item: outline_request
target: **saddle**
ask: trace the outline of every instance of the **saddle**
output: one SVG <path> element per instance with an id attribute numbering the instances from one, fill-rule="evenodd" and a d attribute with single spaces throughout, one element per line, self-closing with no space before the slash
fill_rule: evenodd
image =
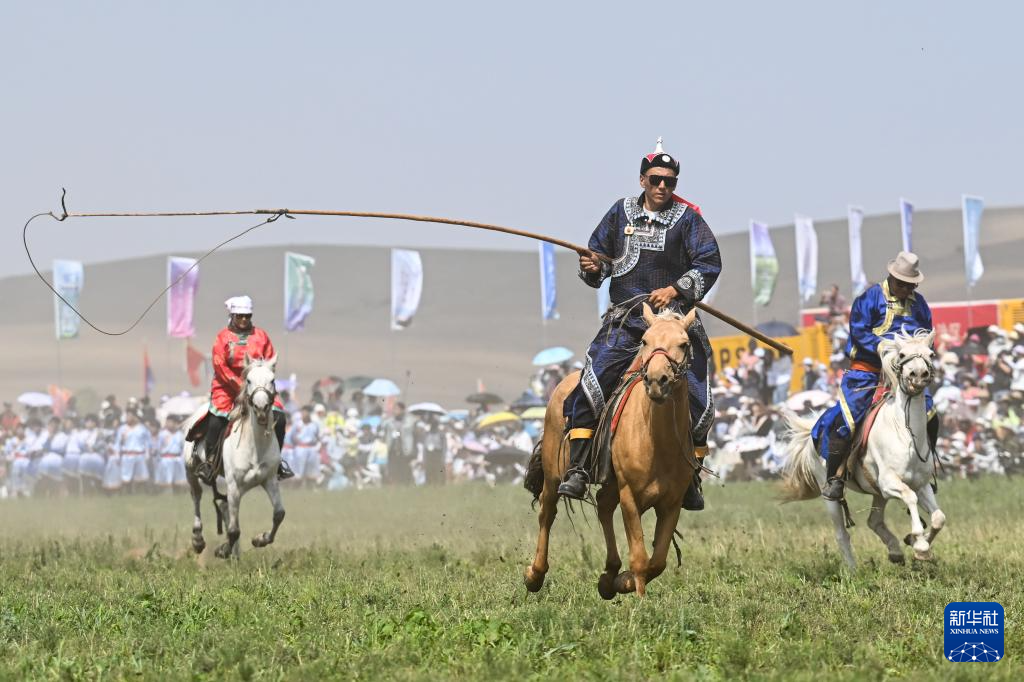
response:
<path id="1" fill-rule="evenodd" d="M 205 456 L 197 474 L 202 481 L 211 486 L 215 485 L 217 477 L 224 474 L 222 451 L 224 442 L 230 434 L 233 424 L 230 420 L 227 426 L 223 431 L 216 447 L 211 448 L 209 443 L 204 442 L 208 428 L 208 412 L 193 424 L 188 430 L 185 437 L 187 441 L 195 443 L 203 442 Z"/>
<path id="2" fill-rule="evenodd" d="M 623 411 L 632 392 L 642 380 L 643 374 L 639 367 L 634 364 L 623 377 L 608 401 L 599 419 L 591 444 L 590 469 L 588 473 L 591 482 L 602 486 L 612 483 L 616 480 L 612 463 L 612 443 Z"/>
<path id="3" fill-rule="evenodd" d="M 883 385 L 879 385 L 872 398 L 872 402 L 861 423 L 854 432 L 851 441 L 851 447 L 846 459 L 840 469 L 840 474 L 845 478 L 849 478 L 851 473 L 866 453 L 869 436 L 880 410 L 890 395 L 891 391 Z"/>

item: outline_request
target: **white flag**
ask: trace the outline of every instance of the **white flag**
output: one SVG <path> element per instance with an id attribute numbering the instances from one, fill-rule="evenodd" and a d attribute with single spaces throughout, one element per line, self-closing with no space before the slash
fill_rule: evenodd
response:
<path id="1" fill-rule="evenodd" d="M 416 251 L 397 249 L 392 249 L 391 268 L 391 330 L 401 330 L 410 325 L 419 305 L 423 284 L 423 270 L 420 254 Z"/>
<path id="2" fill-rule="evenodd" d="M 868 282 L 863 267 L 862 241 L 861 236 L 863 217 L 863 208 L 856 206 L 848 206 L 849 245 L 852 291 L 855 297 L 864 291 Z"/>
<path id="3" fill-rule="evenodd" d="M 811 300 L 815 295 L 817 288 L 818 246 L 816 234 L 812 219 L 806 216 L 796 215 L 794 224 L 797 255 L 797 270 L 799 291 L 802 303 Z"/>
<path id="4" fill-rule="evenodd" d="M 78 307 L 79 299 L 83 287 L 84 277 L 84 268 L 82 263 L 78 261 L 60 260 L 53 260 L 53 287 L 55 291 L 73 306 Z M 57 340 L 70 339 L 78 337 L 81 318 L 55 294 L 54 298 L 55 310 L 55 329 Z"/>

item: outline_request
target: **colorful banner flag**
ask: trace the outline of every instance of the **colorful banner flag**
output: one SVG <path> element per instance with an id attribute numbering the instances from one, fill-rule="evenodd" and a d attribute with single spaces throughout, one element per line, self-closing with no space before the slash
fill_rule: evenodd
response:
<path id="1" fill-rule="evenodd" d="M 965 265 L 967 287 L 973 287 L 980 279 L 984 273 L 984 268 L 979 251 L 981 221 L 984 205 L 983 199 L 975 196 L 963 195 L 962 202 Z"/>
<path id="2" fill-rule="evenodd" d="M 52 400 L 52 404 L 51 409 L 55 417 L 64 417 L 73 393 L 68 389 L 52 384 L 48 386 L 48 392 Z"/>
<path id="3" fill-rule="evenodd" d="M 423 283 L 423 272 L 422 263 L 419 252 L 410 250 L 392 249 L 391 268 L 391 330 L 402 330 L 410 325 L 417 311 L 421 298 Z"/>
<path id="4" fill-rule="evenodd" d="M 284 313 L 285 330 L 290 332 L 304 329 L 306 320 L 313 310 L 314 298 L 314 290 L 311 272 L 315 264 L 315 259 L 306 255 L 290 252 L 285 252 L 284 302 L 285 306 Z"/>
<path id="5" fill-rule="evenodd" d="M 195 335 L 194 314 L 194 306 L 199 274 L 197 260 L 192 258 L 169 256 L 168 261 L 168 284 L 170 289 L 167 301 L 167 335 L 173 338 L 188 338 Z"/>
<path id="6" fill-rule="evenodd" d="M 865 291 L 867 284 L 867 279 L 863 267 L 862 236 L 863 208 L 856 206 L 848 206 L 849 245 L 852 291 L 854 297 Z"/>
<path id="7" fill-rule="evenodd" d="M 598 318 L 603 318 L 611 304 L 610 299 L 610 289 L 611 277 L 607 277 L 596 291 L 597 297 Z"/>
<path id="8" fill-rule="evenodd" d="M 900 198 L 900 219 L 903 251 L 912 252 L 912 232 L 913 210 L 913 204 L 904 198 Z"/>
<path id="9" fill-rule="evenodd" d="M 777 256 L 772 243 L 767 225 L 757 221 L 751 220 L 749 224 L 749 235 L 751 282 L 755 303 L 764 306 L 768 305 L 772 297 L 779 269 Z"/>
<path id="10" fill-rule="evenodd" d="M 559 319 L 559 314 L 557 310 L 556 267 L 554 245 L 547 242 L 539 242 L 540 275 L 541 283 L 542 321 Z"/>
<path id="11" fill-rule="evenodd" d="M 200 373 L 204 366 L 206 358 L 203 354 L 189 343 L 186 344 L 186 363 L 187 371 L 190 383 L 193 387 L 198 387 L 201 383 L 201 377 Z"/>
<path id="12" fill-rule="evenodd" d="M 143 395 L 148 396 L 152 391 L 155 384 L 155 378 L 148 355 L 148 349 L 144 348 L 144 355 L 143 359 L 144 369 L 144 388 Z"/>
<path id="13" fill-rule="evenodd" d="M 69 303 L 77 308 L 84 281 L 84 270 L 83 265 L 80 261 L 53 260 L 53 288 Z M 54 299 L 55 307 L 55 331 L 57 340 L 76 338 L 79 334 L 80 318 L 73 310 L 55 295 Z"/>
<path id="14" fill-rule="evenodd" d="M 813 298 L 817 289 L 818 250 L 817 238 L 812 219 L 806 216 L 796 215 L 794 224 L 796 243 L 798 284 L 801 301 L 806 302 Z"/>

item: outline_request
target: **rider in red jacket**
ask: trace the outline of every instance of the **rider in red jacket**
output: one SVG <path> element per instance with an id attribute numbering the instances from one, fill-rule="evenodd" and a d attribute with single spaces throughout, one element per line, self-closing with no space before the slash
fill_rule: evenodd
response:
<path id="1" fill-rule="evenodd" d="M 212 349 L 212 360 L 214 375 L 212 383 L 206 437 L 207 444 L 218 448 L 221 436 L 228 422 L 228 416 L 241 389 L 243 371 L 246 355 L 251 360 L 272 358 L 276 354 L 273 345 L 265 331 L 254 326 L 252 322 L 253 301 L 247 295 L 229 298 L 225 303 L 230 315 L 229 325 L 218 333 Z M 285 431 L 285 412 L 279 397 L 275 396 L 273 408 L 275 417 L 274 426 L 279 446 L 283 446 Z M 284 479 L 292 477 L 293 473 L 282 458 L 277 477 Z"/>

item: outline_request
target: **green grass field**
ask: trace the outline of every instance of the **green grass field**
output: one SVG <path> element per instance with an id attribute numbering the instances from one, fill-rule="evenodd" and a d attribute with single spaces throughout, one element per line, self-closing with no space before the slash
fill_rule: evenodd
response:
<path id="1" fill-rule="evenodd" d="M 708 511 L 682 516 L 683 564 L 651 583 L 644 601 L 630 595 L 606 603 L 595 590 L 604 552 L 597 521 L 590 512 L 556 520 L 548 582 L 539 594 L 527 595 L 520 576 L 535 547 L 535 517 L 525 490 L 482 486 L 333 493 L 285 491 L 288 516 L 274 546 L 255 551 L 247 539 L 269 526 L 270 507 L 262 493 L 253 493 L 243 503 L 243 556 L 236 564 L 212 558 L 216 526 L 205 499 L 208 549 L 200 559 L 187 554 L 192 508 L 187 496 L 7 500 L 0 507 L 0 678 L 146 679 L 446 679 L 457 678 L 740 679 L 1021 679 L 1024 675 L 1024 637 L 1015 620 L 1024 600 L 1024 558 L 1021 483 L 1002 479 L 944 483 L 939 495 L 949 523 L 935 545 L 936 563 L 890 566 L 881 544 L 866 526 L 867 497 L 855 497 L 854 545 L 862 568 L 851 578 L 842 567 L 824 511 L 818 502 L 778 506 L 772 484 L 742 484 L 707 488 Z M 957 600 L 1000 601 L 1008 613 L 1007 658 L 996 664 L 950 664 L 942 656 L 944 606 Z M 900 537 L 910 528 L 907 515 L 892 504 L 887 519 Z"/>

